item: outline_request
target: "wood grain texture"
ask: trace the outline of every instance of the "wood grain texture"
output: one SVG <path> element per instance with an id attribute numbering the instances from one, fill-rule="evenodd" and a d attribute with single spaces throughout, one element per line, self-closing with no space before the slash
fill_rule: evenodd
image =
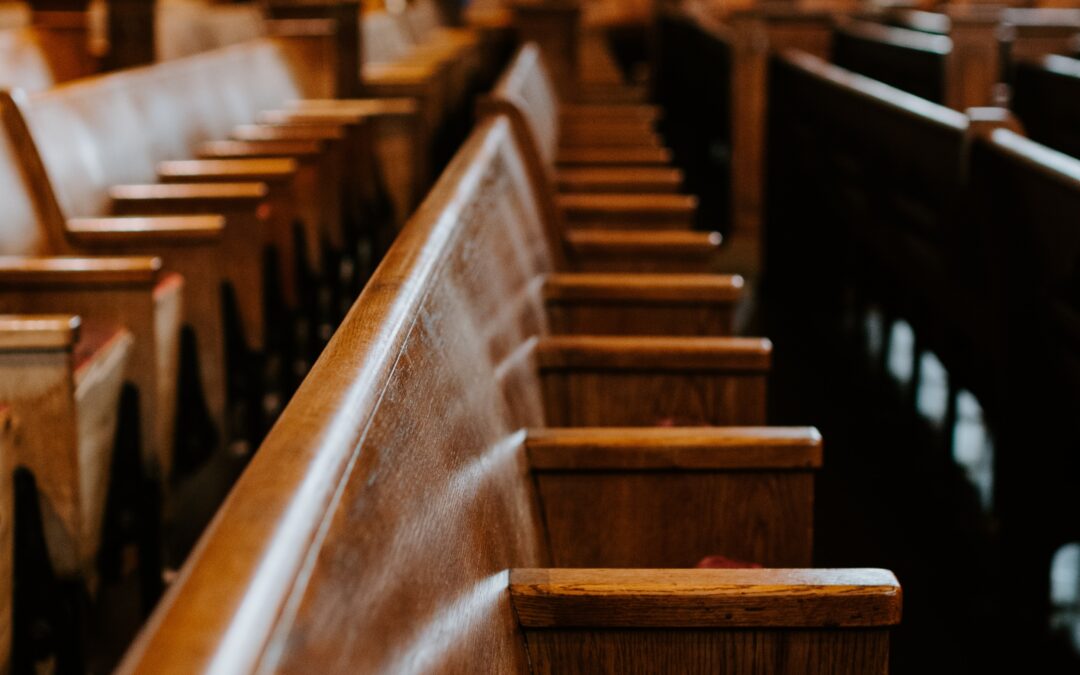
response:
<path id="1" fill-rule="evenodd" d="M 525 443 L 533 471 L 644 470 L 745 469 L 801 469 L 820 468 L 822 464 L 822 437 L 816 429 L 808 427 L 684 427 L 668 428 L 609 427 L 605 428 L 556 428 L 530 429 Z"/>
<path id="2" fill-rule="evenodd" d="M 762 627 L 883 627 L 897 624 L 900 619 L 901 588 L 894 575 L 887 570 L 871 569 L 728 569 L 724 570 L 670 569 L 663 570 L 595 569 L 515 569 L 510 572 L 510 592 L 522 626 L 531 628 L 554 627 L 724 627 L 729 628 Z"/>
<path id="3" fill-rule="evenodd" d="M 530 662 L 536 674 L 574 673 L 595 674 L 616 672 L 642 675 L 665 672 L 724 675 L 748 675 L 762 673 L 781 675 L 882 675 L 888 672 L 889 637 L 886 629 L 839 630 L 828 629 L 771 630 L 767 629 L 723 630 L 668 629 L 646 630 L 567 630 L 538 629 L 526 631 Z"/>

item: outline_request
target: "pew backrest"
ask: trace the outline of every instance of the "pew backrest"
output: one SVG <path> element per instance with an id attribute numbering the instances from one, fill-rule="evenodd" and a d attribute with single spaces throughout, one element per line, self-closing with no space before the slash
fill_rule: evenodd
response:
<path id="1" fill-rule="evenodd" d="M 1021 59 L 1013 64 L 1012 96 L 1010 106 L 1024 127 L 1025 135 L 1035 141 L 1075 157 L 1080 157 L 1080 130 L 1075 122 L 1080 111 L 1080 60 L 1059 55 L 1050 55 L 1036 60 Z"/>
<path id="2" fill-rule="evenodd" d="M 507 222 L 529 216 L 528 190 L 504 188 L 529 185 L 505 120 L 489 119 L 478 128 L 398 239 L 261 448 L 128 660 L 127 668 L 167 665 L 182 652 L 189 667 L 225 666 L 229 671 L 307 669 L 315 662 L 366 673 L 439 668 L 467 671 L 527 672 L 523 645 L 506 591 L 506 568 L 548 564 L 531 483 L 525 480 L 522 426 L 542 424 L 527 355 L 530 338 L 544 331 L 536 271 L 543 268 L 543 241 L 539 226 L 510 228 Z M 324 629 L 333 626 L 334 639 L 324 639 Z"/>
<path id="3" fill-rule="evenodd" d="M 946 59 L 952 49 L 952 42 L 948 37 L 865 22 L 843 21 L 838 24 L 833 34 L 832 61 L 837 65 L 899 88 L 931 101 L 941 103 L 946 102 Z"/>
<path id="4" fill-rule="evenodd" d="M 508 114 L 515 114 L 507 108 L 513 108 L 525 123 L 534 139 L 545 167 L 551 167 L 555 165 L 559 144 L 560 127 L 559 122 L 559 95 L 549 71 L 545 66 L 541 49 L 534 43 L 527 43 L 520 48 L 507 68 L 497 81 L 489 97 L 492 102 L 505 104 L 501 109 Z"/>
<path id="5" fill-rule="evenodd" d="M 20 89 L 28 91 L 38 91 L 47 89 L 55 84 L 55 78 L 40 37 L 34 29 L 28 27 L 0 30 L 0 89 Z"/>
<path id="6" fill-rule="evenodd" d="M 285 45 L 275 40 L 263 39 L 164 63 L 81 80 L 27 96 L 19 104 L 65 214 L 70 216 L 101 215 L 108 209 L 108 189 L 116 184 L 154 182 L 159 161 L 191 158 L 201 142 L 228 138 L 235 126 L 254 121 L 260 111 L 281 107 L 288 100 L 302 98 L 302 75 L 291 65 Z"/>

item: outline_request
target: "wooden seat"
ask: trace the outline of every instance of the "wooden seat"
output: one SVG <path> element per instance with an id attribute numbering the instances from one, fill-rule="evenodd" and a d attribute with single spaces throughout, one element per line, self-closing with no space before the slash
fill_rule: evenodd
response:
<path id="1" fill-rule="evenodd" d="M 115 230 L 87 232 L 88 242 L 67 228 L 57 213 L 48 180 L 16 154 L 17 140 L 9 131 L 0 135 L 0 191 L 7 210 L 0 218 L 0 311 L 7 313 L 76 312 L 91 321 L 104 321 L 127 327 L 135 339 L 130 356 L 131 369 L 124 375 L 141 393 L 139 405 L 142 452 L 146 461 L 155 465 L 164 477 L 169 475 L 173 463 L 180 331 L 181 322 L 217 305 L 217 289 L 198 280 L 186 291 L 184 277 L 170 270 L 182 269 L 172 254 L 210 265 L 216 263 L 215 253 L 222 226 L 218 218 L 127 221 L 114 222 Z M 224 392 L 210 389 L 222 379 L 220 356 L 203 363 L 207 398 L 219 424 L 223 418 Z M 219 318 L 213 332 L 200 332 L 199 339 L 211 354 L 220 354 L 222 338 Z M 100 252 L 124 255 L 120 257 L 73 257 Z M 206 274 L 192 265 L 184 272 Z M 167 256 L 167 266 L 156 255 Z M 196 304 L 184 306 L 185 299 Z"/>
<path id="2" fill-rule="evenodd" d="M 529 210 L 501 186 L 523 180 L 526 169 L 505 143 L 511 131 L 506 120 L 489 119 L 479 126 L 391 249 L 356 305 L 276 425 L 154 618 L 122 664 L 120 672 L 220 664 L 235 672 L 322 668 L 342 672 L 392 672 L 404 669 L 517 672 L 594 672 L 596 661 L 639 672 L 713 672 L 732 663 L 754 672 L 775 672 L 777 662 L 797 662 L 800 672 L 883 673 L 887 668 L 888 627 L 899 619 L 899 586 L 885 571 L 602 569 L 625 563 L 630 567 L 689 565 L 715 546 L 769 565 L 807 559 L 809 470 L 820 461 L 817 435 L 810 430 L 646 429 L 656 423 L 758 422 L 760 412 L 743 407 L 756 397 L 737 380 L 754 380 L 767 357 L 767 345 L 757 340 L 545 336 L 545 313 L 538 296 L 544 236 L 537 224 L 520 223 Z M 699 516 L 674 528 L 664 515 L 675 484 L 691 487 Z M 567 424 L 636 424 L 636 429 L 560 429 Z M 734 387 L 719 400 L 704 391 L 725 379 Z M 642 496 L 630 517 L 619 510 L 635 489 Z M 558 569 L 550 566 L 585 560 L 601 569 Z M 618 382 L 579 379 L 586 370 Z M 722 507 L 722 494 L 750 508 Z M 682 398 L 685 384 L 705 397 Z M 584 547 L 576 542 L 602 530 Z"/>
<path id="3" fill-rule="evenodd" d="M 108 486 L 110 461 L 118 418 L 120 391 L 132 344 L 131 334 L 119 327 L 99 324 L 81 324 L 77 316 L 66 315 L 3 315 L 0 321 L 0 401 L 4 401 L 20 422 L 20 441 L 15 462 L 33 471 L 40 488 L 46 539 L 56 572 L 62 575 L 92 577 L 101 538 L 101 529 Z"/>

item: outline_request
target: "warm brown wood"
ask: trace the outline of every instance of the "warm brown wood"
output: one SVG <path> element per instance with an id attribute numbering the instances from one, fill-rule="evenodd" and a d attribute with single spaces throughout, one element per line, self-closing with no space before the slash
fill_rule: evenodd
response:
<path id="1" fill-rule="evenodd" d="M 323 150 L 323 145 L 318 141 L 313 140 L 303 141 L 257 141 L 220 140 L 206 142 L 197 146 L 195 154 L 200 158 L 207 159 L 236 159 L 249 157 L 262 158 L 293 157 L 317 157 Z"/>
<path id="2" fill-rule="evenodd" d="M 398 239 L 258 452 L 119 671 L 220 668 L 232 672 L 297 672 L 317 668 L 355 672 L 395 672 L 403 670 L 530 672 L 525 641 L 507 589 L 509 569 L 550 565 L 553 555 L 544 536 L 526 450 L 527 429 L 551 425 L 531 347 L 545 332 L 540 290 L 551 265 L 544 252 L 547 239 L 531 205 L 512 186 L 528 184 L 528 171 L 513 147 L 507 121 L 489 118 L 478 127 Z M 767 343 L 724 342 L 761 367 Z M 719 344 L 706 340 L 681 351 L 680 364 L 692 364 L 685 354 L 718 352 Z M 750 536 L 773 536 L 765 521 Z M 650 398 L 654 392 L 626 390 L 625 394 Z"/>
<path id="3" fill-rule="evenodd" d="M 673 193 L 678 191 L 683 181 L 682 173 L 678 168 L 655 167 L 580 167 L 560 169 L 556 175 L 556 185 L 559 190 L 565 192 L 631 192 Z"/>
<path id="4" fill-rule="evenodd" d="M 119 243 L 150 245 L 160 242 L 215 242 L 223 236 L 226 219 L 219 215 L 190 215 L 149 217 L 141 216 L 93 218 L 74 218 L 67 220 L 66 227 L 72 241 L 92 246 Z"/>
<path id="5" fill-rule="evenodd" d="M 769 369 L 771 354 L 771 344 L 767 339 L 753 338 L 710 338 L 676 339 L 657 337 L 558 336 L 542 340 L 536 349 L 539 366 L 547 369 L 580 368 L 643 370 L 667 370 L 697 372 L 708 370 L 759 372 Z"/>
<path id="6" fill-rule="evenodd" d="M 790 469 L 820 468 L 822 464 L 822 437 L 816 429 L 799 427 L 698 427 L 652 428 L 626 427 L 622 428 L 562 428 L 530 429 L 526 441 L 529 462 L 534 471 L 643 470 L 753 469 L 757 468 Z"/>
<path id="7" fill-rule="evenodd" d="M 143 257 L 107 258 L 37 257 L 33 258 L 5 256 L 0 256 L 0 284 L 16 286 L 20 285 L 107 284 L 155 284 L 163 264 L 159 258 Z"/>
<path id="8" fill-rule="evenodd" d="M 557 197 L 557 203 L 570 227 L 581 227 L 627 229 L 642 227 L 656 229 L 676 229 L 692 227 L 697 207 L 697 199 L 690 195 L 664 194 L 562 194 Z"/>
<path id="9" fill-rule="evenodd" d="M 288 182 L 293 179 L 298 169 L 297 162 L 286 158 L 263 158 L 259 159 L 219 159 L 173 160 L 158 163 L 157 170 L 159 177 L 172 181 L 196 181 L 219 180 L 226 182 L 239 182 L 246 181 L 276 183 Z"/>
<path id="10" fill-rule="evenodd" d="M 689 628 L 788 627 L 792 628 L 877 627 L 896 625 L 900 619 L 901 589 L 893 573 L 878 569 L 771 570 L 767 569 L 705 570 L 517 569 L 511 571 L 510 588 L 515 610 L 523 625 L 531 628 L 554 627 L 648 627 Z"/>
<path id="11" fill-rule="evenodd" d="M 538 629 L 526 631 L 532 672 L 538 674 L 615 672 L 642 675 L 671 672 L 707 675 L 755 675 L 763 672 L 781 675 L 805 675 L 815 673 L 834 675 L 885 675 L 889 670 L 889 640 L 887 628 L 859 629 L 739 629 L 735 630 L 655 629 Z"/>
<path id="12" fill-rule="evenodd" d="M 606 334 L 729 335 L 732 331 L 733 317 L 742 294 L 743 280 L 740 276 L 714 275 L 680 275 L 561 273 L 548 276 L 544 282 L 543 292 L 551 333 Z"/>
<path id="13" fill-rule="evenodd" d="M 565 147 L 558 150 L 557 163 L 561 166 L 592 165 L 629 165 L 662 166 L 670 164 L 672 160 L 671 152 L 666 148 L 638 147 L 569 147 Z"/>
<path id="14" fill-rule="evenodd" d="M 566 232 L 567 257 L 575 268 L 600 271 L 667 272 L 706 272 L 718 269 L 722 239 L 720 233 L 683 230 L 614 230 L 578 229 Z"/>
<path id="15" fill-rule="evenodd" d="M 46 540 L 52 562 L 59 575 L 93 580 L 119 409 L 119 397 L 132 341 L 130 333 L 114 326 L 80 322 L 73 316 L 54 315 L 41 318 L 25 315 L 0 317 L 0 397 L 20 421 L 20 441 L 17 462 L 34 472 L 40 492 Z"/>
<path id="16" fill-rule="evenodd" d="M 813 535 L 813 470 L 821 466 L 821 439 L 815 430 L 729 427 L 647 429 L 621 428 L 532 430 L 525 441 L 556 566 L 565 567 L 691 567 L 707 555 L 719 555 L 770 567 L 797 567 L 811 564 Z M 766 526 L 772 536 L 744 536 Z"/>

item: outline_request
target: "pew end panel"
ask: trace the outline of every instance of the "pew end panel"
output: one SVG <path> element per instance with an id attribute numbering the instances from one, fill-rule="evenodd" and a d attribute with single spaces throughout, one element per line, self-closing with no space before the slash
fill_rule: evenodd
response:
<path id="1" fill-rule="evenodd" d="M 185 281 L 180 274 L 163 273 L 161 259 L 154 257 L 93 258 L 52 257 L 44 258 L 0 257 L 0 313 L 69 312 L 125 327 L 131 331 L 134 341 L 125 375 L 140 391 L 141 448 L 146 466 L 156 466 L 167 477 L 172 467 L 176 403 L 176 383 L 179 364 L 179 336 Z"/>
<path id="2" fill-rule="evenodd" d="M 566 232 L 564 240 L 568 262 L 573 270 L 604 272 L 707 273 L 721 269 L 723 236 L 718 232 L 705 232 L 686 230 L 620 230 L 579 229 Z"/>
<path id="3" fill-rule="evenodd" d="M 226 217 L 219 215 L 191 215 L 185 216 L 78 218 L 67 220 L 66 234 L 76 250 L 86 253 L 110 255 L 152 255 L 160 257 L 165 271 L 178 273 L 184 280 L 182 307 L 183 322 L 192 327 L 197 340 L 198 367 L 208 408 L 218 429 L 226 429 L 225 333 L 222 288 L 226 280 L 224 239 L 226 232 Z"/>
<path id="4" fill-rule="evenodd" d="M 524 632 L 531 663 L 536 673 L 662 672 L 746 674 L 750 673 L 883 675 L 888 672 L 889 629 L 900 621 L 901 589 L 892 573 L 876 569 L 632 570 L 590 569 L 515 569 L 510 572 L 510 595 Z"/>
<path id="5" fill-rule="evenodd" d="M 553 428 L 529 430 L 525 445 L 537 488 L 554 564 L 559 567 L 692 567 L 710 555 L 770 567 L 799 567 L 811 565 L 814 474 L 822 462 L 821 434 L 810 428 L 726 427 L 685 427 L 677 428 Z"/>
<path id="6" fill-rule="evenodd" d="M 540 339 L 535 350 L 542 384 L 546 419 L 549 426 L 675 426 L 700 425 L 759 425 L 764 423 L 766 385 L 772 346 L 766 338 L 699 338 L 571 336 L 556 336 Z"/>
<path id="7" fill-rule="evenodd" d="M 601 194 L 583 193 L 579 194 L 561 194 L 556 197 L 557 206 L 562 212 L 564 221 L 569 228 L 654 229 L 688 229 L 693 227 L 698 204 L 696 197 L 690 195 L 668 194 Z"/>
<path id="8" fill-rule="evenodd" d="M 268 221 L 270 214 L 266 207 L 269 190 L 265 183 L 210 183 L 204 184 L 177 183 L 169 184 L 118 185 L 108 190 L 112 214 L 119 216 L 162 216 L 213 215 L 224 217 L 225 222 L 221 242 L 221 257 L 230 263 L 218 267 L 236 294 L 246 343 L 254 349 L 262 349 L 265 343 L 265 304 L 263 294 L 265 250 L 275 243 L 274 231 Z M 292 258 L 291 241 L 290 248 L 277 254 L 283 262 Z"/>
<path id="9" fill-rule="evenodd" d="M 622 335 L 730 335 L 733 327 L 733 318 L 742 295 L 743 279 L 737 275 L 686 275 L 557 273 L 546 276 L 543 289 L 550 331 L 555 334 Z"/>
<path id="10" fill-rule="evenodd" d="M 119 415 L 121 386 L 132 344 L 131 334 L 116 325 L 82 321 L 74 315 L 1 315 L 0 320 L 0 397 L 22 423 L 20 454 L 14 460 L 34 473 L 39 487 L 46 542 L 55 571 L 62 577 L 92 579 L 101 537 L 101 527 L 108 487 L 112 451 Z"/>

